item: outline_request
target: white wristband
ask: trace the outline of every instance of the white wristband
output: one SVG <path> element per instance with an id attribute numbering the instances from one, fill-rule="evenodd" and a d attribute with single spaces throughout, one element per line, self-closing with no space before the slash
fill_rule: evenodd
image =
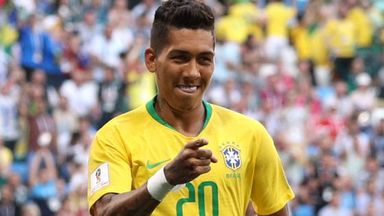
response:
<path id="1" fill-rule="evenodd" d="M 147 185 L 147 189 L 151 196 L 155 199 L 159 201 L 161 201 L 174 187 L 174 185 L 169 184 L 167 180 L 166 179 L 164 172 L 164 167 L 161 168 L 161 169 L 156 172 L 153 176 L 148 179 Z"/>

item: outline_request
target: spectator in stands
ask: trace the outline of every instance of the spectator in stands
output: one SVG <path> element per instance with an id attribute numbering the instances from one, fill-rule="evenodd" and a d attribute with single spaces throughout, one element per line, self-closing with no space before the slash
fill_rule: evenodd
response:
<path id="1" fill-rule="evenodd" d="M 124 110 L 125 106 L 124 94 L 125 86 L 123 82 L 117 79 L 116 72 L 115 68 L 111 67 L 104 67 L 104 72 L 103 81 L 99 85 L 98 98 L 101 114 L 100 119 L 98 124 L 98 128 L 102 127 L 104 124 L 117 114 L 122 112 Z"/>
<path id="2" fill-rule="evenodd" d="M 41 50 L 42 48 L 40 66 L 42 70 L 46 73 L 47 77 L 47 82 L 48 86 L 52 86 L 57 89 L 60 87 L 65 78 L 61 70 L 60 65 L 61 58 L 63 50 L 63 27 L 58 17 L 54 16 L 49 16 L 44 19 L 44 26 L 45 30 L 42 34 L 41 43 Z"/>
<path id="3" fill-rule="evenodd" d="M 331 196 L 331 200 L 329 204 L 322 208 L 319 213 L 319 216 L 337 215 L 338 216 L 352 216 L 353 214 L 351 210 L 344 208 L 340 205 L 340 195 L 339 191 L 333 191 L 330 196 Z"/>
<path id="4" fill-rule="evenodd" d="M 10 170 L 13 159 L 12 152 L 11 150 L 4 146 L 4 143 L 2 137 L 0 137 L 0 178 L 0 188 L 7 182 L 8 174 Z"/>
<path id="5" fill-rule="evenodd" d="M 295 16 L 296 12 L 294 8 L 288 7 L 280 0 L 269 0 L 267 5 L 265 9 L 266 31 L 265 51 L 267 56 L 270 60 L 278 60 L 281 56 L 282 51 L 287 48 L 288 44 L 288 28 L 292 20 Z"/>
<path id="6" fill-rule="evenodd" d="M 114 0 L 112 6 L 109 10 L 108 17 L 108 23 L 110 23 L 114 25 L 118 25 L 120 27 L 125 27 L 132 26 L 133 23 L 131 11 L 128 8 L 128 2 L 124 0 Z"/>
<path id="7" fill-rule="evenodd" d="M 348 5 L 342 2 L 338 2 L 337 5 L 337 17 L 328 19 L 329 20 L 324 27 L 325 29 L 326 44 L 328 44 L 333 61 L 334 67 L 334 75 L 336 79 L 340 79 L 344 81 L 348 80 L 352 62 L 356 54 L 355 50 L 356 40 L 355 31 L 355 27 L 353 22 L 347 18 L 348 12 Z"/>
<path id="8" fill-rule="evenodd" d="M 31 80 L 26 86 L 28 92 L 30 92 L 36 96 L 33 96 L 29 99 L 32 103 L 36 102 L 34 100 L 38 100 L 43 99 L 47 101 L 48 109 L 49 110 L 53 107 L 51 106 L 56 106 L 57 101 L 56 96 L 57 92 L 55 88 L 52 86 L 48 86 L 47 81 L 47 74 L 43 71 L 40 69 L 38 69 L 34 71 L 32 75 Z"/>
<path id="9" fill-rule="evenodd" d="M 126 58 L 127 67 L 125 73 L 123 73 L 125 79 L 126 87 L 126 97 L 128 102 L 128 110 L 133 109 L 141 105 L 155 96 L 156 87 L 155 84 L 155 77 L 153 73 L 149 73 L 142 60 L 144 53 L 147 39 L 144 34 L 139 33 L 136 37 L 133 45 L 128 51 Z"/>
<path id="10" fill-rule="evenodd" d="M 336 81 L 334 84 L 334 95 L 330 98 L 326 100 L 331 100 L 336 106 L 336 111 L 340 117 L 345 118 L 346 118 L 352 115 L 354 109 L 350 95 L 348 93 L 348 88 L 347 84 L 343 81 L 339 80 L 341 81 Z"/>
<path id="11" fill-rule="evenodd" d="M 241 48 L 241 60 L 243 67 L 243 71 L 247 72 L 255 76 L 263 63 L 265 63 L 266 59 L 265 53 L 263 48 L 262 46 L 262 42 L 259 38 L 258 40 L 254 35 L 249 35 L 244 43 L 242 43 Z M 254 76 L 253 79 L 255 79 Z"/>
<path id="12" fill-rule="evenodd" d="M 20 206 L 15 202 L 15 198 L 14 196 L 12 187 L 9 185 L 4 185 L 3 187 L 2 185 L 0 192 L 1 195 L 0 200 L 0 215 L 3 216 L 8 216 L 19 215 L 20 213 Z"/>
<path id="13" fill-rule="evenodd" d="M 53 119 L 47 111 L 47 104 L 45 100 L 41 100 L 36 102 L 36 115 L 30 116 L 29 115 L 28 122 L 29 135 L 28 142 L 28 148 L 31 153 L 36 152 L 39 148 L 40 142 L 47 142 L 51 145 L 49 147 L 55 154 L 57 149 L 56 134 L 57 136 L 56 130 L 55 123 Z"/>
<path id="14" fill-rule="evenodd" d="M 373 34 L 374 28 L 373 23 L 369 16 L 369 14 L 362 5 L 363 1 L 353 0 L 348 0 L 347 3 L 349 8 L 347 18 L 351 20 L 354 25 L 354 32 L 356 40 L 356 45 L 357 49 L 356 51 L 356 55 L 363 59 L 364 63 L 368 65 L 372 58 L 370 50 L 373 40 Z"/>
<path id="15" fill-rule="evenodd" d="M 209 92 L 207 96 L 207 98 L 210 102 L 229 108 L 235 108 L 236 104 L 240 101 L 241 95 L 239 88 L 239 87 L 234 79 L 229 79 L 225 81 L 224 85 L 218 85 L 212 88 Z"/>
<path id="16" fill-rule="evenodd" d="M 376 126 L 373 134 L 371 138 L 372 142 L 371 150 L 372 155 L 374 155 L 377 160 L 380 167 L 384 167 L 384 119 L 380 119 Z"/>
<path id="17" fill-rule="evenodd" d="M 248 116 L 255 118 L 256 114 L 256 109 L 258 105 L 260 99 L 259 99 L 257 94 L 256 93 L 254 84 L 250 81 L 243 81 L 243 82 L 239 84 L 241 85 L 240 94 L 243 96 L 239 99 L 238 103 L 236 103 L 230 108 L 232 109 L 242 113 L 244 113 Z"/>
<path id="18" fill-rule="evenodd" d="M 64 161 L 66 156 L 67 148 L 68 148 L 72 133 L 75 132 L 78 126 L 78 117 L 75 112 L 71 111 L 69 105 L 68 100 L 65 96 L 60 96 L 59 100 L 58 105 L 54 110 L 52 115 L 57 129 L 57 133 L 58 155 L 58 159 L 62 164 Z"/>
<path id="19" fill-rule="evenodd" d="M 82 21 L 75 27 L 76 30 L 79 34 L 79 36 L 85 47 L 88 47 L 91 40 L 94 35 L 99 35 L 102 31 L 103 27 L 101 23 L 97 22 L 96 12 L 92 9 L 88 9 L 84 12 Z"/>
<path id="20" fill-rule="evenodd" d="M 218 38 L 216 42 L 216 48 L 215 46 L 216 51 L 215 60 L 215 70 L 218 72 L 213 75 L 212 79 L 213 85 L 217 84 L 221 85 L 225 83 L 229 79 L 235 79 L 239 71 L 241 59 L 240 61 L 241 53 L 240 45 L 236 43 L 230 41 L 225 38 L 221 38 L 223 39 Z"/>
<path id="21" fill-rule="evenodd" d="M 41 216 L 41 212 L 39 208 L 36 204 L 32 202 L 29 202 L 24 205 L 23 204 L 22 211 L 22 216 Z"/>
<path id="22" fill-rule="evenodd" d="M 110 22 L 105 26 L 102 34 L 95 35 L 89 44 L 88 51 L 93 61 L 94 66 L 96 66 L 95 70 L 100 70 L 98 71 L 94 71 L 95 75 L 98 80 L 101 80 L 102 72 L 102 66 L 106 65 L 116 67 L 119 65 L 119 59 L 120 61 L 119 54 L 126 49 L 128 44 L 123 44 L 122 41 L 117 40 L 114 35 L 115 27 Z"/>
<path id="23" fill-rule="evenodd" d="M 357 88 L 354 92 L 351 93 L 351 100 L 354 106 L 355 110 L 360 111 L 367 111 L 369 112 L 373 110 L 376 105 L 377 102 L 375 90 L 371 85 L 372 80 L 370 76 L 366 73 L 360 73 L 362 74 L 358 74 L 356 78 Z"/>
<path id="24" fill-rule="evenodd" d="M 21 55 L 20 64 L 23 68 L 26 74 L 26 77 L 28 81 L 30 80 L 32 73 L 35 69 L 39 68 L 42 60 L 42 33 L 39 28 L 39 21 L 35 14 L 31 14 L 27 20 L 27 22 L 20 27 L 19 32 L 19 40 Z"/>
<path id="25" fill-rule="evenodd" d="M 91 72 L 82 70 L 76 67 L 71 73 L 71 78 L 65 81 L 64 82 L 60 89 L 60 95 L 67 98 L 69 103 L 70 111 L 75 113 L 77 116 L 81 116 L 90 115 L 92 110 L 94 110 L 97 105 L 97 92 L 98 87 L 95 81 L 89 78 Z"/>
<path id="26" fill-rule="evenodd" d="M 133 7 L 132 12 L 132 17 L 134 20 L 143 19 L 142 21 L 142 25 L 141 27 L 148 29 L 151 27 L 155 13 L 155 11 L 159 5 L 157 0 L 145 0 L 143 1 Z"/>
<path id="27" fill-rule="evenodd" d="M 9 172 L 7 176 L 7 180 L 8 184 L 12 189 L 15 202 L 17 205 L 22 206 L 27 202 L 28 198 L 28 191 L 29 193 L 27 186 L 24 185 L 24 182 L 22 178 L 19 174 L 20 173 L 13 172 Z"/>
<path id="28" fill-rule="evenodd" d="M 81 12 L 81 3 L 80 1 L 66 0 L 60 0 L 54 2 L 55 9 L 55 13 L 57 13 L 64 24 L 69 25 L 73 22 L 77 21 Z"/>
<path id="29" fill-rule="evenodd" d="M 36 151 L 31 160 L 29 170 L 29 177 L 28 181 L 30 189 L 31 199 L 36 202 L 40 209 L 43 215 L 53 215 L 54 210 L 57 210 L 55 205 L 58 205 L 54 201 L 57 197 L 57 188 L 56 184 L 57 178 L 57 173 L 54 156 L 49 149 L 49 144 L 46 140 L 41 142 L 38 150 Z"/>
<path id="30" fill-rule="evenodd" d="M 90 62 L 90 58 L 88 54 L 84 51 L 83 46 L 80 35 L 77 31 L 67 32 L 67 42 L 63 49 L 63 55 L 60 63 L 61 69 L 65 77 L 67 78 L 69 73 L 77 68 L 86 69 L 88 66 Z M 89 41 L 85 43 L 89 43 Z"/>
<path id="31" fill-rule="evenodd" d="M 11 77 L 6 83 L 0 84 L 0 133 L 4 142 L 4 145 L 10 149 L 14 153 L 17 142 L 19 137 L 18 116 L 17 112 L 18 100 L 21 92 L 19 87 Z"/>
<path id="32" fill-rule="evenodd" d="M 110 1 L 102 0 L 90 0 L 83 5 L 83 11 L 90 10 L 91 10 L 95 11 L 96 19 L 97 23 L 99 23 L 103 25 L 108 22 L 108 11 L 111 3 Z"/>
<path id="33" fill-rule="evenodd" d="M 305 180 L 298 190 L 297 198 L 296 199 L 296 203 L 295 203 L 293 208 L 294 210 L 292 211 L 294 216 L 315 216 L 315 210 L 313 206 L 315 200 L 311 199 L 310 195 L 310 191 L 308 187 L 309 183 L 310 182 L 306 181 Z"/>

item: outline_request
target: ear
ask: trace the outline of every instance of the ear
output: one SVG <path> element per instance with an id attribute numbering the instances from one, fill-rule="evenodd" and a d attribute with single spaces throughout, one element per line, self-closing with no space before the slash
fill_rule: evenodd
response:
<path id="1" fill-rule="evenodd" d="M 155 72 L 156 70 L 156 55 L 155 51 L 151 48 L 147 48 L 145 51 L 145 62 L 147 69 L 151 72 Z"/>

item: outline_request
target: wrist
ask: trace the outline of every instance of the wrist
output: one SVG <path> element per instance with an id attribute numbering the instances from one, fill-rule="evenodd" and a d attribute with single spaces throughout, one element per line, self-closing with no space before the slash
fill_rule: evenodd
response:
<path id="1" fill-rule="evenodd" d="M 172 180 L 172 173 L 170 176 L 169 169 L 169 164 L 167 164 L 161 169 L 163 169 L 164 175 L 167 182 L 171 185 L 175 186 L 178 184 L 176 183 Z"/>
<path id="2" fill-rule="evenodd" d="M 148 179 L 147 184 L 147 189 L 150 195 L 155 199 L 159 201 L 161 201 L 174 187 L 174 185 L 171 185 L 167 180 L 165 176 L 164 169 L 164 167 L 161 168 L 161 169 L 156 172 L 153 176 Z"/>

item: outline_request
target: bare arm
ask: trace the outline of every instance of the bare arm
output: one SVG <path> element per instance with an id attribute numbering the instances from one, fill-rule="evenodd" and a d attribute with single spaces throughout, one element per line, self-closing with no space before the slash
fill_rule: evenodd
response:
<path id="1" fill-rule="evenodd" d="M 160 202 L 152 198 L 147 190 L 146 183 L 139 188 L 135 190 L 131 191 L 127 193 L 118 194 L 114 194 L 110 193 L 105 195 L 94 204 L 91 209 L 91 215 L 101 215 L 105 216 L 112 215 L 150 215 Z"/>
<path id="2" fill-rule="evenodd" d="M 198 149 L 201 147 L 209 143 L 205 140 L 196 140 L 185 145 L 184 147 L 175 159 L 169 163 L 164 168 L 164 173 L 167 180 L 170 184 L 175 185 L 188 182 L 196 178 L 200 175 L 210 171 L 210 162 L 217 162 L 217 159 L 213 156 L 211 151 L 206 149 Z M 158 205 L 160 202 L 154 199 L 148 191 L 146 183 L 139 188 L 126 193 L 118 194 L 108 193 L 101 198 L 92 206 L 90 211 L 92 215 L 96 216 L 100 215 L 104 216 L 115 215 L 134 215 L 132 216 L 150 215 Z"/>
<path id="3" fill-rule="evenodd" d="M 246 212 L 245 216 L 256 216 L 256 213 L 252 205 L 252 204 L 251 200 L 248 204 L 246 211 Z"/>
<path id="4" fill-rule="evenodd" d="M 46 166 L 46 170 L 48 173 L 49 179 L 56 179 L 57 177 L 57 172 L 54 158 L 52 154 L 48 148 L 42 148 L 41 151 L 42 160 L 44 161 Z"/>
<path id="5" fill-rule="evenodd" d="M 29 184 L 30 186 L 34 186 L 38 181 L 38 171 L 39 167 L 38 167 L 42 160 L 42 157 L 41 152 L 37 151 L 32 160 L 29 167 Z"/>

